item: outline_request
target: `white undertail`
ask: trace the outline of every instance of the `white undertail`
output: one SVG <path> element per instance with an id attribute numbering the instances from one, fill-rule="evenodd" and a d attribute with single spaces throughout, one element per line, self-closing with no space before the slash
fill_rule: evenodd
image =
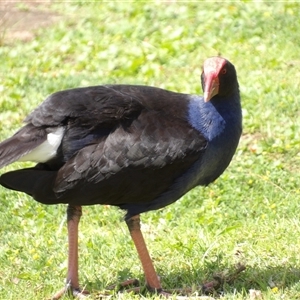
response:
<path id="1" fill-rule="evenodd" d="M 57 150 L 61 143 L 61 141 L 63 137 L 65 129 L 64 127 L 58 127 L 57 130 L 47 135 L 47 140 L 34 149 L 30 152 L 19 158 L 18 161 L 30 161 L 39 163 L 43 163 L 48 161 L 54 157 L 56 156 Z"/>

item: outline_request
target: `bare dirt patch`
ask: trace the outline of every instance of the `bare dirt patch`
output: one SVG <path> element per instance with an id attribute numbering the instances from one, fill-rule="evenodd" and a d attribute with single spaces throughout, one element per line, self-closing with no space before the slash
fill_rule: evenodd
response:
<path id="1" fill-rule="evenodd" d="M 50 8 L 51 1 L 25 1 L 27 0 L 20 1 L 4 0 L 0 0 L 0 44 L 10 44 L 16 41 L 24 41 L 24 42 L 32 40 L 39 29 L 49 26 L 61 19 L 61 16 L 51 11 Z"/>

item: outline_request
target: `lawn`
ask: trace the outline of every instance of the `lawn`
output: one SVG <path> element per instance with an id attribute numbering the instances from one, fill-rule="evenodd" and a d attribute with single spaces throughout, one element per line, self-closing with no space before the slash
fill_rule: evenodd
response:
<path id="1" fill-rule="evenodd" d="M 145 213 L 142 218 L 145 237 L 163 285 L 167 289 L 191 287 L 195 295 L 201 295 L 200 286 L 205 282 L 221 277 L 223 285 L 210 297 L 225 299 L 300 299 L 300 221 L 299 217 L 300 197 L 300 4 L 289 2 L 233 2 L 229 3 L 160 1 L 150 2 L 53 2 L 34 7 L 28 1 L 15 6 L 17 11 L 32 14 L 47 13 L 57 16 L 56 21 L 44 27 L 34 27 L 35 38 L 25 41 L 11 40 L 8 36 L 10 28 L 2 16 L 0 22 L 0 140 L 7 138 L 20 126 L 23 119 L 48 95 L 56 91 L 74 87 L 111 83 L 151 85 L 185 93 L 202 93 L 199 79 L 204 58 L 220 54 L 229 59 L 237 68 L 243 106 L 243 133 L 238 150 L 229 168 L 216 182 L 205 188 L 197 187 L 174 204 L 160 211 Z M 0 188 L 0 299 L 8 300 L 25 299 L 46 299 L 63 286 L 67 263 L 67 240 L 65 206 L 43 206 L 24 194 Z M 137 278 L 144 284 L 141 267 L 123 219 L 123 212 L 108 206 L 84 208 L 80 229 L 80 282 L 92 292 L 91 299 L 96 299 L 98 291 L 104 291 L 107 286 L 129 278 Z M 140 299 L 141 296 L 111 292 L 112 299 Z M 27 163 L 16 163 L 5 168 L 1 172 L 32 165 Z M 247 268 L 232 279 L 237 265 L 242 265 Z M 147 299 L 155 299 L 145 293 Z"/>

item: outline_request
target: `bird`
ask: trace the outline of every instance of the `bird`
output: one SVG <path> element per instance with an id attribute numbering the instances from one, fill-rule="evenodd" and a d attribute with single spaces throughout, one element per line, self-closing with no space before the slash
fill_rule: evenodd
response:
<path id="1" fill-rule="evenodd" d="M 78 272 L 78 226 L 82 213 L 82 207 L 92 205 L 109 205 L 118 207 L 124 211 L 124 218 L 141 262 L 147 288 L 151 292 L 167 296 L 156 272 L 141 231 L 140 214 L 160 209 L 175 202 L 196 186 L 206 186 L 214 181 L 223 173 L 230 163 L 236 151 L 242 132 L 242 113 L 240 95 L 236 69 L 230 61 L 220 56 L 213 56 L 204 60 L 200 78 L 204 95 L 181 93 L 144 85 L 109 84 L 74 88 L 53 93 L 49 96 L 25 118 L 24 125 L 14 135 L 0 143 L 0 169 L 16 161 L 31 161 L 37 164 L 33 167 L 8 171 L 0 176 L 0 183 L 3 187 L 28 194 L 35 200 L 45 205 L 66 204 L 68 236 L 68 268 L 65 286 L 52 297 L 58 300 L 66 291 L 75 297 L 89 292 L 80 288 Z"/>

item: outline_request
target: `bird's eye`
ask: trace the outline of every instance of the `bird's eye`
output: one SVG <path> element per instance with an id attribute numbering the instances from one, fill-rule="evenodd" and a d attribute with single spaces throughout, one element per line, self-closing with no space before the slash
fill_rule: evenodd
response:
<path id="1" fill-rule="evenodd" d="M 222 68 L 221 74 L 226 74 L 227 73 L 227 69 L 225 67 L 223 70 Z"/>

